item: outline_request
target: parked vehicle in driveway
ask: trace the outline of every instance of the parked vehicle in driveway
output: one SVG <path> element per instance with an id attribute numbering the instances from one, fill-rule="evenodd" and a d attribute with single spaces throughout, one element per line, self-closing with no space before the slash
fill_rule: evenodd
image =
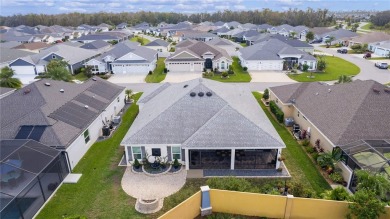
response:
<path id="1" fill-rule="evenodd" d="M 337 51 L 338 53 L 347 54 L 348 50 L 346 49 L 337 49 Z"/>
<path id="2" fill-rule="evenodd" d="M 375 65 L 377 67 L 380 69 L 388 69 L 388 64 L 384 62 L 376 62 Z"/>
<path id="3" fill-rule="evenodd" d="M 372 53 L 368 52 L 364 54 L 363 58 L 368 59 L 366 58 L 371 58 L 371 54 Z"/>

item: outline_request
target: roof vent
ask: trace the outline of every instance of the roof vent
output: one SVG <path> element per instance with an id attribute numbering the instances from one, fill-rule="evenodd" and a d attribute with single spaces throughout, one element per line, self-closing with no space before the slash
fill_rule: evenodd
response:
<path id="1" fill-rule="evenodd" d="M 84 108 L 87 109 L 90 107 L 87 105 L 85 105 Z"/>
<path id="2" fill-rule="evenodd" d="M 196 95 L 196 93 L 195 92 L 191 92 L 190 95 L 191 97 L 195 97 Z"/>
<path id="3" fill-rule="evenodd" d="M 63 93 L 64 93 L 64 89 L 60 89 L 60 92 Z"/>
<path id="4" fill-rule="evenodd" d="M 316 91 L 315 95 L 319 95 L 318 91 L 317 93 Z"/>
<path id="5" fill-rule="evenodd" d="M 212 95 L 212 92 L 208 92 L 205 94 L 209 97 L 213 96 Z"/>
<path id="6" fill-rule="evenodd" d="M 373 88 L 373 90 L 374 92 L 379 94 L 380 92 L 381 91 L 376 88 Z"/>
<path id="7" fill-rule="evenodd" d="M 187 84 L 183 86 L 183 88 L 187 88 L 189 86 Z"/>
<path id="8" fill-rule="evenodd" d="M 47 82 L 43 85 L 48 86 L 52 85 L 51 84 Z"/>
<path id="9" fill-rule="evenodd" d="M 331 91 L 330 87 L 328 90 L 328 93 L 332 92 Z"/>
<path id="10" fill-rule="evenodd" d="M 390 93 L 390 88 L 384 88 L 384 90 L 386 93 Z"/>
<path id="11" fill-rule="evenodd" d="M 25 95 L 31 92 L 31 90 L 32 89 L 28 88 L 24 90 L 23 93 Z"/>
<path id="12" fill-rule="evenodd" d="M 97 81 L 97 80 L 94 76 L 92 79 L 93 81 Z"/>
<path id="13" fill-rule="evenodd" d="M 203 97 L 204 95 L 204 93 L 203 92 L 199 92 L 198 95 L 199 97 Z"/>

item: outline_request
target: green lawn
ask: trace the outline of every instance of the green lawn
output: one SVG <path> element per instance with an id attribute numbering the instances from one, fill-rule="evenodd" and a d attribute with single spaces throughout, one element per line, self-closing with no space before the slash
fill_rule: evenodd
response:
<path id="1" fill-rule="evenodd" d="M 129 40 L 133 42 L 138 42 L 138 39 L 141 39 L 142 41 L 141 45 L 145 45 L 149 43 L 150 41 L 147 39 L 143 37 L 137 36 L 134 37 Z"/>
<path id="2" fill-rule="evenodd" d="M 386 60 L 390 58 L 385 57 L 374 57 L 372 58 L 367 58 L 370 60 Z"/>
<path id="3" fill-rule="evenodd" d="M 138 106 L 134 103 L 125 113 L 122 120 L 122 123 L 111 138 L 94 144 L 74 169 L 73 173 L 82 173 L 83 175 L 77 184 L 63 184 L 56 193 L 39 214 L 37 218 L 47 219 L 48 218 L 64 218 L 62 217 L 81 215 L 90 218 L 145 218 L 145 216 L 136 212 L 134 208 L 135 203 L 135 199 L 127 195 L 121 188 L 121 181 L 125 168 L 117 166 L 123 153 L 119 145 L 138 113 Z M 135 95 L 137 100 L 141 95 L 140 93 Z"/>
<path id="4" fill-rule="evenodd" d="M 164 80 L 166 76 L 165 72 L 164 74 L 165 62 L 164 64 L 165 58 L 159 58 L 157 62 L 157 65 L 155 69 L 151 75 L 148 74 L 145 79 L 146 82 L 149 83 L 158 83 Z"/>
<path id="5" fill-rule="evenodd" d="M 286 145 L 286 149 L 283 149 L 282 154 L 287 160 L 284 161 L 292 177 L 292 181 L 300 182 L 307 186 L 305 188 L 311 188 L 317 192 L 317 194 L 320 194 L 326 190 L 332 189 L 327 182 L 316 168 L 316 164 L 314 164 L 303 149 L 293 137 L 290 133 L 288 129 L 282 124 L 278 123 L 274 117 L 270 113 L 261 100 L 262 95 L 257 92 L 253 92 L 253 94 L 268 117 L 278 133 Z"/>
<path id="6" fill-rule="evenodd" d="M 84 73 L 78 73 L 80 74 L 73 75 L 73 78 L 74 80 L 85 81 L 88 79 L 87 75 L 86 77 Z"/>
<path id="7" fill-rule="evenodd" d="M 233 57 L 233 61 L 232 65 L 233 71 L 236 73 L 232 75 L 230 74 L 229 73 L 229 78 L 223 79 L 221 78 L 221 74 L 214 74 L 214 76 L 212 77 L 207 77 L 207 78 L 218 81 L 223 82 L 250 82 L 252 78 L 251 77 L 249 73 L 244 71 L 239 63 L 239 59 L 237 57 Z"/>
<path id="8" fill-rule="evenodd" d="M 366 30 L 371 30 L 370 27 L 372 24 L 371 23 L 367 23 L 367 24 L 362 26 L 361 29 Z"/>
<path id="9" fill-rule="evenodd" d="M 354 64 L 343 59 L 336 57 L 329 56 L 325 56 L 324 58 L 327 63 L 327 66 L 324 72 L 313 73 L 314 78 L 307 78 L 312 74 L 307 72 L 306 73 L 298 74 L 290 74 L 288 75 L 290 78 L 299 82 L 306 82 L 323 81 L 327 81 L 338 80 L 339 76 L 342 75 L 346 75 L 353 76 L 357 75 L 360 71 L 360 68 Z"/>
<path id="10" fill-rule="evenodd" d="M 244 43 L 240 43 L 241 46 L 243 47 L 247 47 L 247 45 L 245 41 Z"/>

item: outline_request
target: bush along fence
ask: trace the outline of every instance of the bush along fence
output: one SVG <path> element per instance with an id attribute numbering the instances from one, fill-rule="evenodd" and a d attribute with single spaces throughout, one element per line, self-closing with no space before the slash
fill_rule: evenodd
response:
<path id="1" fill-rule="evenodd" d="M 269 106 L 270 106 L 270 110 L 275 116 L 279 123 L 283 123 L 284 118 L 284 114 L 283 112 L 277 105 L 274 101 L 270 101 Z"/>

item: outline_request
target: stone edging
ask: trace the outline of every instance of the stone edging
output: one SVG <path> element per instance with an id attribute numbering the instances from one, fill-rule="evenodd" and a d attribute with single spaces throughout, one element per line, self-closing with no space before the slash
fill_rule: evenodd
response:
<path id="1" fill-rule="evenodd" d="M 169 172 L 173 167 L 171 164 L 170 168 L 165 171 L 161 173 L 155 174 L 147 173 L 149 172 L 145 171 L 143 164 L 142 166 L 142 172 L 138 172 L 133 169 L 133 166 L 129 166 L 131 167 L 131 171 L 134 173 L 139 174 L 144 174 L 150 176 L 158 176 L 168 174 L 175 174 L 179 173 L 183 171 L 183 165 L 180 166 L 180 170 L 173 172 Z"/>

